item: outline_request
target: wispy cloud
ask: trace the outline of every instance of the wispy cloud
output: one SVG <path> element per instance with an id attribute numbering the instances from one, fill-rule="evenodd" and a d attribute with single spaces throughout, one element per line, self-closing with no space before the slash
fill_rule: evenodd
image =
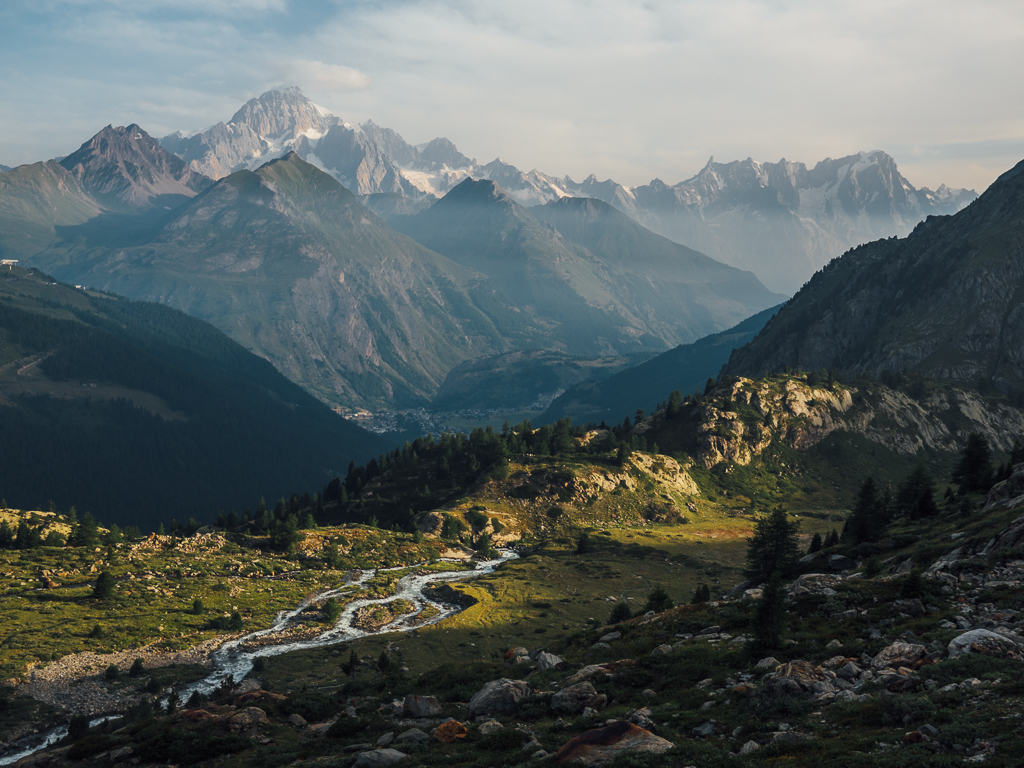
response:
<path id="1" fill-rule="evenodd" d="M 1024 6 L 1016 0 L 838 0 L 829 4 L 800 0 L 383 0 L 66 0 L 51 3 L 17 0 L 0 5 L 5 46 L 0 46 L 0 162 L 20 161 L 68 151 L 106 122 L 135 120 L 155 133 L 201 128 L 231 115 L 243 100 L 279 84 L 298 83 L 317 101 L 351 121 L 370 117 L 417 142 L 446 134 L 468 155 L 579 177 L 590 173 L 638 184 L 656 176 L 672 182 L 691 175 L 713 154 L 718 158 L 798 159 L 807 162 L 864 149 L 884 148 L 919 173 L 911 182 L 985 187 L 997 174 L 1005 150 L 984 142 L 1017 141 L 1024 123 Z M 979 157 L 957 158 L 954 146 L 975 145 Z"/>

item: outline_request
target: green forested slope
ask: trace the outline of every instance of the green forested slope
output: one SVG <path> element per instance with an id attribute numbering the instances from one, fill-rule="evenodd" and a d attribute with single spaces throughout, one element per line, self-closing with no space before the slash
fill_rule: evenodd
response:
<path id="1" fill-rule="evenodd" d="M 380 452 L 384 441 L 343 420 L 279 373 L 268 362 L 254 356 L 209 325 L 167 307 L 78 291 L 24 269 L 0 272 L 0 408 L 0 492 L 13 506 L 38 507 L 52 500 L 62 509 L 72 505 L 91 510 L 105 521 L 148 527 L 172 517 L 210 519 L 220 511 L 250 504 L 260 492 L 271 498 L 303 488 L 319 489 L 351 462 Z"/>

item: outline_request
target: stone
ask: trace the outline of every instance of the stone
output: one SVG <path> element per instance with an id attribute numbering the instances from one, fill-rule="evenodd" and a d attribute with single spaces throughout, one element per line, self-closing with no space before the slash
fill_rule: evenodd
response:
<path id="1" fill-rule="evenodd" d="M 660 754 L 672 748 L 673 743 L 646 730 L 626 721 L 615 721 L 602 728 L 589 730 L 567 742 L 555 755 L 556 762 L 576 762 L 588 766 L 602 766 L 610 764 L 621 754 L 628 752 L 654 754 Z"/>
<path id="2" fill-rule="evenodd" d="M 607 643 L 612 642 L 621 638 L 622 634 L 620 631 L 614 631 L 609 633 L 608 633 L 601 637 L 598 642 Z"/>
<path id="3" fill-rule="evenodd" d="M 902 641 L 896 641 L 878 653 L 871 661 L 872 668 L 879 669 L 890 667 L 909 666 L 927 656 L 927 649 L 924 645 Z"/>
<path id="4" fill-rule="evenodd" d="M 826 650 L 832 650 L 837 649 L 842 647 L 842 643 L 837 639 L 832 639 L 826 646 Z"/>
<path id="5" fill-rule="evenodd" d="M 845 555 L 833 554 L 828 559 L 828 563 L 829 567 L 832 571 L 837 572 L 848 570 L 855 567 L 855 562 Z"/>
<path id="6" fill-rule="evenodd" d="M 923 616 L 927 611 L 922 601 L 917 598 L 913 599 L 897 600 L 892 604 L 895 611 L 905 614 L 911 617 Z"/>
<path id="7" fill-rule="evenodd" d="M 715 634 L 720 634 L 721 630 L 721 626 L 711 626 L 697 633 L 696 637 L 700 637 Z"/>
<path id="8" fill-rule="evenodd" d="M 795 693 L 812 691 L 815 684 L 828 681 L 828 676 L 822 667 L 800 660 L 796 660 L 779 666 L 775 671 L 766 677 L 766 682 L 778 691 L 784 693 Z"/>
<path id="9" fill-rule="evenodd" d="M 423 743 L 430 740 L 430 736 L 417 728 L 412 728 L 398 735 L 395 739 L 395 743 L 409 742 L 410 743 Z"/>
<path id="10" fill-rule="evenodd" d="M 691 733 L 696 737 L 704 738 L 714 735 L 717 731 L 718 722 L 713 720 L 709 720 L 701 725 L 691 729 Z"/>
<path id="11" fill-rule="evenodd" d="M 287 718 L 287 722 L 291 725 L 297 728 L 301 728 L 305 727 L 307 723 L 305 719 L 301 715 L 294 713 Z"/>
<path id="12" fill-rule="evenodd" d="M 547 652 L 543 652 L 537 655 L 536 662 L 537 662 L 539 671 L 543 672 L 555 668 L 564 663 L 562 659 L 556 655 Z"/>
<path id="13" fill-rule="evenodd" d="M 760 748 L 760 746 L 757 742 L 753 740 L 749 740 L 739 749 L 739 754 L 744 755 L 754 752 Z"/>
<path id="14" fill-rule="evenodd" d="M 489 720 L 479 724 L 478 729 L 481 734 L 486 735 L 490 734 L 503 729 L 504 726 L 496 720 Z"/>
<path id="15" fill-rule="evenodd" d="M 269 718 L 263 710 L 256 707 L 246 707 L 230 715 L 227 720 L 227 724 L 231 730 L 237 732 L 260 726 L 269 725 Z"/>
<path id="16" fill-rule="evenodd" d="M 448 744 L 467 737 L 469 732 L 466 726 L 460 722 L 455 720 L 449 720 L 440 724 L 433 734 L 434 738 L 438 739 L 442 743 Z"/>
<path id="17" fill-rule="evenodd" d="M 863 670 L 859 666 L 852 662 L 848 662 L 839 669 L 836 674 L 840 677 L 846 680 L 851 681 L 858 679 Z"/>
<path id="18" fill-rule="evenodd" d="M 573 714 L 581 714 L 585 708 L 601 709 L 607 704 L 607 697 L 602 694 L 598 694 L 591 683 L 585 681 L 565 688 L 553 695 L 551 702 L 551 707 L 556 713 Z"/>
<path id="19" fill-rule="evenodd" d="M 669 655 L 673 649 L 671 645 L 663 644 L 653 649 L 650 655 L 653 656 L 660 656 Z"/>
<path id="20" fill-rule="evenodd" d="M 502 678 L 488 683 L 472 697 L 469 703 L 469 713 L 471 717 L 484 714 L 492 714 L 511 711 L 532 692 L 530 685 L 524 681 Z"/>
<path id="21" fill-rule="evenodd" d="M 973 629 L 962 634 L 951 640 L 948 645 L 949 658 L 956 658 L 966 653 L 979 653 L 1002 658 L 1024 659 L 1024 638 L 1012 637 L 985 629 Z"/>
<path id="22" fill-rule="evenodd" d="M 611 650 L 611 645 L 607 643 L 603 642 L 595 642 L 590 648 L 595 651 L 602 650 Z"/>
<path id="23" fill-rule="evenodd" d="M 529 658 L 529 651 L 524 647 L 516 647 L 508 650 L 504 655 L 504 661 L 512 661 L 521 657 Z"/>
<path id="24" fill-rule="evenodd" d="M 389 731 L 377 739 L 376 746 L 381 747 L 387 747 L 393 742 L 395 738 L 395 734 L 393 731 Z"/>
<path id="25" fill-rule="evenodd" d="M 373 751 L 363 752 L 357 755 L 352 768 L 382 768 L 393 765 L 407 757 L 407 754 L 394 749 L 378 749 Z"/>
<path id="26" fill-rule="evenodd" d="M 109 759 L 111 763 L 118 763 L 129 759 L 134 753 L 133 747 L 126 746 L 117 749 L 111 750 L 109 754 Z"/>
<path id="27" fill-rule="evenodd" d="M 443 710 L 436 697 L 430 696 L 421 696 L 410 694 L 405 697 L 403 704 L 403 711 L 406 716 L 418 719 L 437 717 L 441 715 Z"/>
<path id="28" fill-rule="evenodd" d="M 757 662 L 756 667 L 764 669 L 765 668 L 773 668 L 779 665 L 779 661 L 773 657 L 769 656 L 764 658 Z"/>
<path id="29" fill-rule="evenodd" d="M 927 724 L 918 728 L 917 730 L 931 738 L 937 737 L 939 733 L 939 729 L 929 724 Z"/>

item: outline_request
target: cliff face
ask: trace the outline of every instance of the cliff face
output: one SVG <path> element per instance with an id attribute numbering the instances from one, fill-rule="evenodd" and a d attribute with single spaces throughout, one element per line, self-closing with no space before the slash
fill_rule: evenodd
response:
<path id="1" fill-rule="evenodd" d="M 835 431 L 859 435 L 901 455 L 913 456 L 924 450 L 949 453 L 959 452 L 970 432 L 982 432 L 995 450 L 1010 451 L 1014 438 L 1024 434 L 1024 410 L 957 387 L 938 388 L 918 399 L 881 384 L 852 387 L 839 384 L 815 385 L 804 376 L 755 380 L 740 378 L 716 388 L 696 404 L 685 406 L 679 416 L 670 422 L 661 411 L 637 427 L 638 433 L 657 433 L 674 425 L 687 434 L 687 446 L 696 463 L 708 469 L 725 462 L 747 466 L 775 443 L 799 450 L 810 450 Z"/>
<path id="2" fill-rule="evenodd" d="M 881 240 L 854 249 L 819 271 L 750 344 L 734 352 L 724 371 L 740 376 L 759 376 L 788 366 L 810 370 L 834 367 L 873 378 L 885 372 L 911 372 L 935 379 L 974 384 L 982 381 L 1008 392 L 1024 386 L 1024 175 L 1024 162 L 995 182 L 976 202 L 954 216 L 930 217 L 904 239 Z"/>

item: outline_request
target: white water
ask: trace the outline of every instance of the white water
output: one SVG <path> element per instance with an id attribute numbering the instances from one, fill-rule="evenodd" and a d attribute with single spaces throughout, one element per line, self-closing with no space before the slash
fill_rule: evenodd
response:
<path id="1" fill-rule="evenodd" d="M 249 650 L 241 649 L 245 644 L 257 639 L 265 639 L 295 627 L 298 615 L 310 604 L 306 600 L 293 610 L 280 613 L 271 628 L 252 633 L 225 644 L 212 655 L 214 671 L 206 678 L 188 686 L 178 694 L 184 702 L 196 691 L 206 696 L 216 690 L 226 679 L 237 681 L 245 677 L 252 668 L 255 658 L 273 656 L 294 651 L 322 647 L 351 641 L 372 634 L 409 631 L 438 622 L 459 612 L 461 608 L 429 599 L 422 592 L 430 584 L 465 580 L 491 573 L 501 564 L 519 556 L 510 550 L 500 550 L 500 558 L 479 563 L 476 569 L 407 575 L 397 582 L 394 596 L 375 599 L 366 598 L 354 600 L 345 607 L 335 625 L 316 637 L 271 644 Z M 359 609 L 369 605 L 389 603 L 399 599 L 408 600 L 416 606 L 414 611 L 403 615 L 378 630 L 371 632 L 353 626 L 354 616 Z M 318 601 L 343 595 L 374 577 L 377 570 L 360 571 L 360 577 L 342 587 L 322 593 L 317 597 Z M 426 621 L 416 622 L 417 618 L 428 605 L 438 610 L 438 614 Z M 409 569 L 404 567 L 380 570 L 384 572 Z"/>
<path id="2" fill-rule="evenodd" d="M 271 644 L 249 650 L 242 650 L 243 645 L 256 639 L 267 638 L 293 628 L 300 623 L 295 620 L 310 603 L 306 600 L 293 610 L 279 613 L 270 629 L 257 631 L 225 644 L 211 656 L 213 670 L 210 675 L 179 692 L 182 701 L 186 701 L 195 691 L 208 695 L 218 689 L 225 680 L 239 681 L 252 669 L 255 658 L 279 655 L 293 651 L 327 646 L 350 641 L 369 635 L 390 632 L 405 632 L 438 622 L 459 612 L 460 607 L 431 600 L 422 593 L 429 584 L 466 580 L 494 572 L 499 565 L 519 556 L 511 550 L 500 550 L 500 558 L 479 563 L 477 569 L 409 575 L 398 580 L 393 596 L 376 599 L 357 599 L 347 605 L 335 625 L 316 637 Z M 374 632 L 358 629 L 352 625 L 356 611 L 365 606 L 388 603 L 400 599 L 408 600 L 416 606 L 414 611 L 403 615 Z M 31 739 L 34 746 L 24 746 L 19 752 L 0 755 L 0 765 L 7 765 L 62 740 L 67 733 L 67 726 L 60 726 Z M 342 587 L 317 595 L 318 601 L 343 595 L 354 590 L 377 574 L 377 570 L 363 570 L 357 579 L 352 580 Z M 414 621 L 429 604 L 438 610 L 437 615 L 423 622 Z M 91 720 L 90 727 L 118 717 L 110 715 Z M 385 572 L 409 569 L 410 565 L 380 571 Z"/>

